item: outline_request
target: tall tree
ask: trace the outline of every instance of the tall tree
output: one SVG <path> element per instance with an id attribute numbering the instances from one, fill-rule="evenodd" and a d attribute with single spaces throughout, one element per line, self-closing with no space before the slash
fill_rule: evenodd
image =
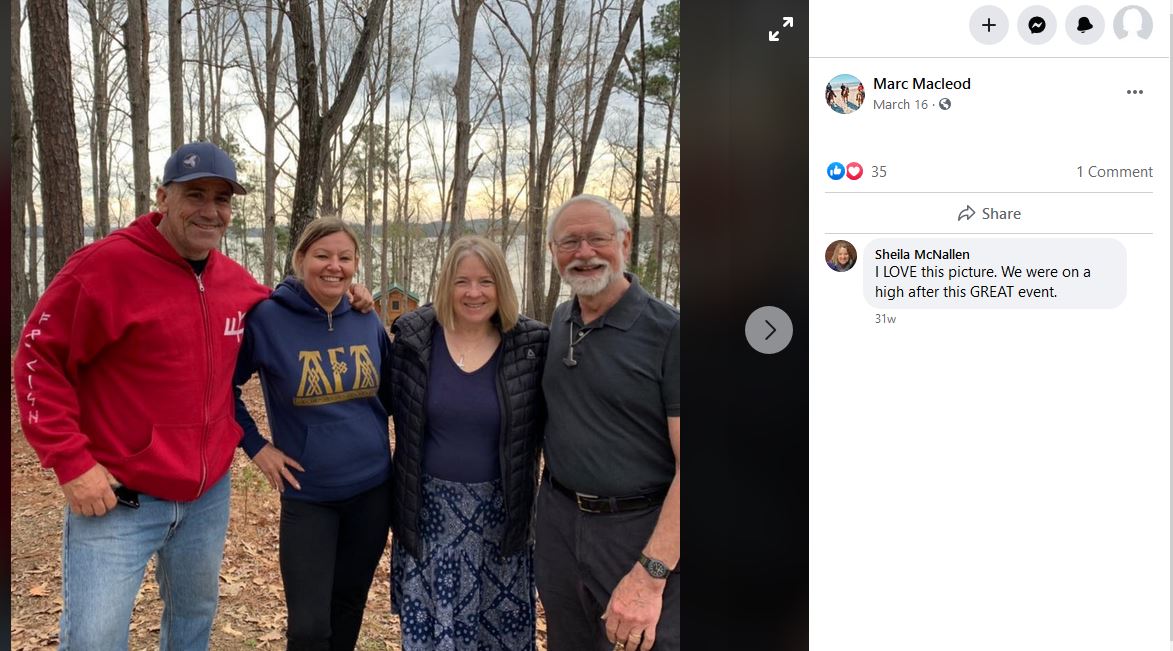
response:
<path id="1" fill-rule="evenodd" d="M 206 72 L 204 64 L 206 57 L 206 40 L 205 36 L 203 4 L 202 0 L 193 0 L 193 9 L 196 21 L 197 59 L 196 63 L 198 98 L 198 140 L 207 141 L 207 91 Z"/>
<path id="2" fill-rule="evenodd" d="M 182 11 L 181 0 L 168 0 L 168 36 L 169 52 L 168 67 L 170 118 L 170 134 L 171 150 L 176 151 L 184 142 L 183 75 Z"/>
<path id="3" fill-rule="evenodd" d="M 73 101 L 70 50 L 68 46 L 69 20 L 66 0 L 38 0 L 30 3 L 28 8 L 34 89 L 33 98 L 33 112 L 36 128 L 41 170 L 53 172 L 55 182 L 40 184 L 45 227 L 46 283 L 60 270 L 69 255 L 82 245 L 82 208 L 76 127 Z"/>
<path id="4" fill-rule="evenodd" d="M 528 137 L 526 167 L 527 214 L 525 219 L 526 239 L 522 296 L 524 304 L 523 309 L 527 314 L 540 314 L 544 290 L 540 285 L 545 262 L 544 235 L 542 231 L 545 211 L 543 189 L 546 182 L 538 180 L 538 168 L 549 169 L 549 157 L 542 163 L 539 151 L 538 103 L 540 82 L 538 66 L 542 50 L 545 17 L 543 0 L 517 0 L 513 0 L 526 14 L 529 29 L 528 38 L 523 37 L 511 22 L 503 0 L 495 0 L 485 7 L 507 30 L 521 52 L 526 63 L 528 111 Z M 555 0 L 554 25 L 551 32 L 551 52 L 549 56 L 549 68 L 557 75 L 561 53 L 561 43 L 565 12 L 565 0 Z M 555 96 L 547 94 L 546 102 L 547 114 L 546 128 L 552 140 L 554 123 L 551 115 Z"/>
<path id="5" fill-rule="evenodd" d="M 395 282 L 408 289 L 413 288 L 413 240 L 410 236 L 410 224 L 414 207 L 411 189 L 414 183 L 413 170 L 413 152 L 412 137 L 415 131 L 415 110 L 419 96 L 422 77 L 422 63 L 429 50 L 428 38 L 431 9 L 434 5 L 427 0 L 418 0 L 413 33 L 409 66 L 410 70 L 405 109 L 402 164 L 398 155 L 396 159 L 396 169 L 400 172 L 396 203 L 396 231 L 400 238 L 399 247 L 393 257 L 396 271 L 393 277 Z"/>
<path id="6" fill-rule="evenodd" d="M 427 102 L 424 109 L 423 131 L 432 165 L 437 194 L 440 198 L 440 221 L 434 246 L 426 296 L 430 299 L 433 295 L 434 285 L 445 250 L 445 236 L 452 207 L 452 190 L 455 185 L 448 182 L 451 160 L 448 156 L 450 136 L 454 130 L 454 96 L 451 92 L 453 81 L 451 76 L 433 72 L 427 79 Z M 438 125 L 438 131 L 432 125 Z"/>
<path id="7" fill-rule="evenodd" d="M 31 303 L 30 280 L 25 268 L 26 206 L 31 202 L 32 152 L 32 119 L 25 96 L 21 57 L 21 1 L 10 2 L 10 37 L 11 41 L 10 60 L 10 87 L 12 106 L 12 154 L 11 231 L 10 285 L 11 299 L 10 344 L 12 348 L 16 346 Z M 32 240 L 36 239 L 35 229 L 32 233 Z"/>
<path id="8" fill-rule="evenodd" d="M 226 71 L 235 66 L 235 40 L 241 26 L 236 9 L 222 2 L 208 2 L 204 0 L 193 0 L 196 23 L 197 57 L 196 63 L 199 94 L 199 138 L 221 145 L 225 140 L 223 119 L 225 95 L 223 88 L 223 81 Z"/>
<path id="9" fill-rule="evenodd" d="M 450 231 L 450 243 L 454 243 L 462 234 L 471 171 L 468 163 L 471 134 L 470 100 L 473 45 L 477 18 L 483 0 L 453 0 L 452 7 L 453 17 L 457 24 L 458 44 L 458 66 L 454 92 L 456 100 L 456 126 L 454 159 L 452 227 Z"/>
<path id="10" fill-rule="evenodd" d="M 496 176 L 490 183 L 493 206 L 490 215 L 490 231 L 494 226 L 491 219 L 499 214 L 501 221 L 495 225 L 499 232 L 500 244 L 503 250 L 507 250 L 512 234 L 509 226 L 512 210 L 514 204 L 509 195 L 509 181 L 510 115 L 506 108 L 505 93 L 506 77 L 511 59 L 505 52 L 496 29 L 490 29 L 490 35 L 497 61 L 497 68 L 495 72 L 490 71 L 480 57 L 476 57 L 476 62 L 492 86 L 492 96 L 496 104 L 496 111 L 500 120 L 496 141 L 496 158 L 494 164 Z M 496 181 L 500 181 L 500 198 L 497 197 Z"/>
<path id="11" fill-rule="evenodd" d="M 653 223 L 653 238 L 649 273 L 653 292 L 658 297 L 665 296 L 663 267 L 665 248 L 665 220 L 667 216 L 667 194 L 672 147 L 674 141 L 676 114 L 679 97 L 679 81 L 680 27 L 679 0 L 674 0 L 660 7 L 652 23 L 652 34 L 659 41 L 647 49 L 648 66 L 656 71 L 648 80 L 648 97 L 663 106 L 666 113 L 664 145 L 661 162 L 658 156 L 655 177 L 649 185 L 652 191 Z"/>
<path id="12" fill-rule="evenodd" d="M 127 83 L 131 115 L 135 208 L 136 214 L 146 213 L 150 207 L 149 128 L 148 116 L 149 106 L 149 26 L 146 0 L 128 0 L 128 10 L 124 33 L 124 44 L 127 60 Z"/>
<path id="13" fill-rule="evenodd" d="M 527 277 L 530 312 L 540 320 L 548 322 L 554 306 L 547 306 L 543 295 L 544 287 L 542 275 L 545 265 L 545 235 L 543 231 L 546 202 L 546 188 L 553 148 L 556 100 L 562 50 L 562 42 L 565 19 L 566 0 L 556 0 L 551 34 L 545 103 L 545 116 L 544 133 L 540 152 L 531 173 L 531 185 L 527 224 L 527 256 L 528 260 Z M 536 121 L 536 115 L 531 115 L 531 120 Z"/>
<path id="14" fill-rule="evenodd" d="M 639 54 L 637 100 L 637 130 L 636 157 L 634 179 L 634 188 L 632 196 L 633 205 L 631 227 L 633 241 L 630 256 L 629 265 L 634 274 L 639 268 L 640 231 L 640 221 L 642 201 L 644 167 L 645 125 L 646 96 L 647 90 L 646 50 L 643 17 L 641 12 L 639 23 Z"/>
<path id="15" fill-rule="evenodd" d="M 391 165 L 390 150 L 391 135 L 390 130 L 391 121 L 390 112 L 393 75 L 395 21 L 394 4 L 389 7 L 386 33 L 387 39 L 384 46 L 386 57 L 383 83 L 385 90 L 383 97 L 384 111 L 383 115 L 384 135 L 382 143 L 381 157 L 384 162 L 382 169 L 380 272 L 379 288 L 384 292 L 388 292 L 382 304 L 383 312 L 380 316 L 384 324 L 390 313 L 391 302 L 389 295 L 389 285 L 390 279 L 388 242 L 391 234 L 389 227 L 389 190 Z"/>
<path id="16" fill-rule="evenodd" d="M 294 43 L 299 121 L 298 166 L 291 217 L 290 240 L 296 242 L 304 228 L 314 217 L 317 191 L 322 171 L 322 144 L 334 135 L 353 101 L 369 59 L 372 41 L 381 23 L 387 0 L 372 0 L 365 15 L 360 36 L 337 94 L 328 109 L 323 112 L 319 104 L 317 88 L 318 79 L 312 21 L 307 0 L 290 0 L 287 9 Z M 292 256 L 287 252 L 284 268 L 286 273 L 292 272 Z"/>
<path id="17" fill-rule="evenodd" d="M 89 123 L 90 156 L 91 160 L 91 190 L 94 209 L 94 239 L 99 239 L 110 232 L 110 217 L 109 194 L 110 180 L 111 100 L 110 83 L 114 65 L 113 56 L 113 28 L 116 23 L 115 4 L 112 0 L 85 0 L 85 7 L 89 22 L 91 41 L 91 52 L 92 114 Z"/>
<path id="18" fill-rule="evenodd" d="M 244 31 L 250 87 L 264 122 L 264 178 L 262 254 L 263 258 L 263 284 L 273 287 L 276 255 L 276 184 L 277 176 L 276 153 L 276 127 L 292 112 L 293 106 L 279 116 L 276 95 L 284 29 L 272 3 L 266 3 L 264 10 L 265 19 L 262 40 L 263 46 L 259 55 L 254 53 L 251 30 L 244 17 L 244 1 L 237 0 L 236 5 L 239 21 Z M 263 54 L 263 66 L 258 65 L 259 56 Z"/>

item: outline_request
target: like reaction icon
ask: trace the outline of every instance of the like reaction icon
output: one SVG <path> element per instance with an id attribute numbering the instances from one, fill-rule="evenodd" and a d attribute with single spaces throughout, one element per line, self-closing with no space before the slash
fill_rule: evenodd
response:
<path id="1" fill-rule="evenodd" d="M 863 173 L 862 165 L 857 162 L 852 162 L 846 165 L 845 171 L 847 178 L 851 180 L 857 180 L 861 178 Z"/>
<path id="2" fill-rule="evenodd" d="M 830 179 L 836 181 L 842 179 L 845 174 L 845 168 L 840 162 L 832 162 L 827 168 L 827 173 Z"/>

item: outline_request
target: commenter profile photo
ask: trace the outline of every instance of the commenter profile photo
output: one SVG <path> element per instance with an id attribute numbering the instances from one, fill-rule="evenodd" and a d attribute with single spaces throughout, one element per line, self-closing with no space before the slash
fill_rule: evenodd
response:
<path id="1" fill-rule="evenodd" d="M 855 247 L 849 242 L 845 240 L 836 240 L 827 247 L 825 254 L 825 260 L 829 268 L 838 272 L 844 272 L 852 268 L 857 260 L 857 252 Z"/>
<path id="2" fill-rule="evenodd" d="M 824 91 L 826 104 L 834 111 L 841 114 L 850 114 L 861 108 L 865 97 L 864 87 L 861 81 L 853 75 L 841 73 L 828 82 Z"/>

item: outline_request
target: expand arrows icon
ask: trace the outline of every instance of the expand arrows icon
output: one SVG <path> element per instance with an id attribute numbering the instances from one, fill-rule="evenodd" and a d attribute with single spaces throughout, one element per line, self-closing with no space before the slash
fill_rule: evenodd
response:
<path id="1" fill-rule="evenodd" d="M 780 39 L 780 30 L 768 30 L 768 40 L 771 42 L 778 42 Z M 783 18 L 783 28 L 792 28 L 794 25 L 794 18 L 789 16 Z"/>

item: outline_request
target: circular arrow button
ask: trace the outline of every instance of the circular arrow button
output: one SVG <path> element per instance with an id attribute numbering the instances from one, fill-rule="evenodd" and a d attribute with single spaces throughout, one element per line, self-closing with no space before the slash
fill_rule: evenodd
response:
<path id="1" fill-rule="evenodd" d="M 745 325 L 745 335 L 748 343 L 756 351 L 765 354 L 774 354 L 784 349 L 791 341 L 793 334 L 793 324 L 789 316 L 782 309 L 772 306 L 764 306 L 755 310 L 748 318 Z"/>

